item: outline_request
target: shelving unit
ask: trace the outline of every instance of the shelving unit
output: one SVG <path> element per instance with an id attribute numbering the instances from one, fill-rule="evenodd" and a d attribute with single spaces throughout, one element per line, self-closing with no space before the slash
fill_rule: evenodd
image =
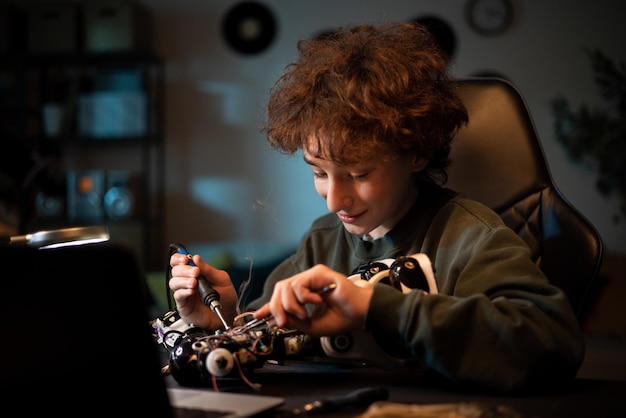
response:
<path id="1" fill-rule="evenodd" d="M 134 248 L 145 269 L 163 269 L 162 223 L 164 215 L 164 167 L 163 140 L 164 66 L 161 59 L 147 51 L 115 53 L 4 54 L 0 59 L 1 80 L 0 121 L 4 132 L 11 132 L 13 141 L 22 141 L 21 148 L 30 150 L 35 161 L 27 185 L 20 196 L 21 212 L 20 234 L 37 230 L 86 225 L 108 225 L 113 241 L 123 242 Z"/>

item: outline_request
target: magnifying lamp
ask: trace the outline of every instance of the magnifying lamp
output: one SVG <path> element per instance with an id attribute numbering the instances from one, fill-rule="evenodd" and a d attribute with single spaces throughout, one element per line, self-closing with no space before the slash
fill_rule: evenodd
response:
<path id="1" fill-rule="evenodd" d="M 41 249 L 45 249 L 80 245 L 108 241 L 110 237 L 108 228 L 104 226 L 88 226 L 86 227 L 76 227 L 51 230 L 45 230 L 23 235 L 9 237 L 9 245 L 25 245 Z"/>

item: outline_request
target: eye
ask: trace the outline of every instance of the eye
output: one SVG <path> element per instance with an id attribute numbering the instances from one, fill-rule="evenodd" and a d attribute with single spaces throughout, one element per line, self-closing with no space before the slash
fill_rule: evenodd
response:
<path id="1" fill-rule="evenodd" d="M 367 172 L 363 173 L 353 173 L 349 174 L 350 179 L 356 181 L 364 180 L 370 173 L 371 172 Z"/>
<path id="2" fill-rule="evenodd" d="M 313 171 L 313 177 L 316 178 L 326 178 L 327 176 L 328 175 L 324 172 L 318 171 Z"/>

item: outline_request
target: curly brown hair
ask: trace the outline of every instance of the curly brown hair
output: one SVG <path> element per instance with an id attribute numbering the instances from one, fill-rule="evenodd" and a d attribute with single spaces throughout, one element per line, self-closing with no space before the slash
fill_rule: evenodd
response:
<path id="1" fill-rule="evenodd" d="M 450 162 L 450 146 L 454 133 L 467 122 L 467 112 L 456 92 L 456 84 L 449 75 L 445 57 L 426 28 L 416 23 L 403 23 L 372 25 L 346 26 L 320 36 L 301 40 L 298 44 L 299 58 L 288 66 L 272 88 L 267 108 L 267 119 L 262 129 L 272 147 L 286 154 L 292 154 L 301 149 L 343 165 L 406 154 L 412 152 L 429 160 L 427 167 L 421 172 L 421 176 L 429 180 L 446 182 L 446 169 Z"/>

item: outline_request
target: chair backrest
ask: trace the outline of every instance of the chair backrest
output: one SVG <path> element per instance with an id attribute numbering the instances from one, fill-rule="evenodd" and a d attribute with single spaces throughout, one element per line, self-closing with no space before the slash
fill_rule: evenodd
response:
<path id="1" fill-rule="evenodd" d="M 551 282 L 564 290 L 581 323 L 588 308 L 587 298 L 591 286 L 599 271 L 603 250 L 601 238 L 592 224 L 563 197 L 552 179 L 546 159 L 530 113 L 520 92 L 508 81 L 498 78 L 473 78 L 459 80 L 459 92 L 469 113 L 469 124 L 458 132 L 452 146 L 452 159 L 447 186 L 485 204 L 497 212 L 509 227 L 518 233 L 529 245 L 534 259 Z"/>

